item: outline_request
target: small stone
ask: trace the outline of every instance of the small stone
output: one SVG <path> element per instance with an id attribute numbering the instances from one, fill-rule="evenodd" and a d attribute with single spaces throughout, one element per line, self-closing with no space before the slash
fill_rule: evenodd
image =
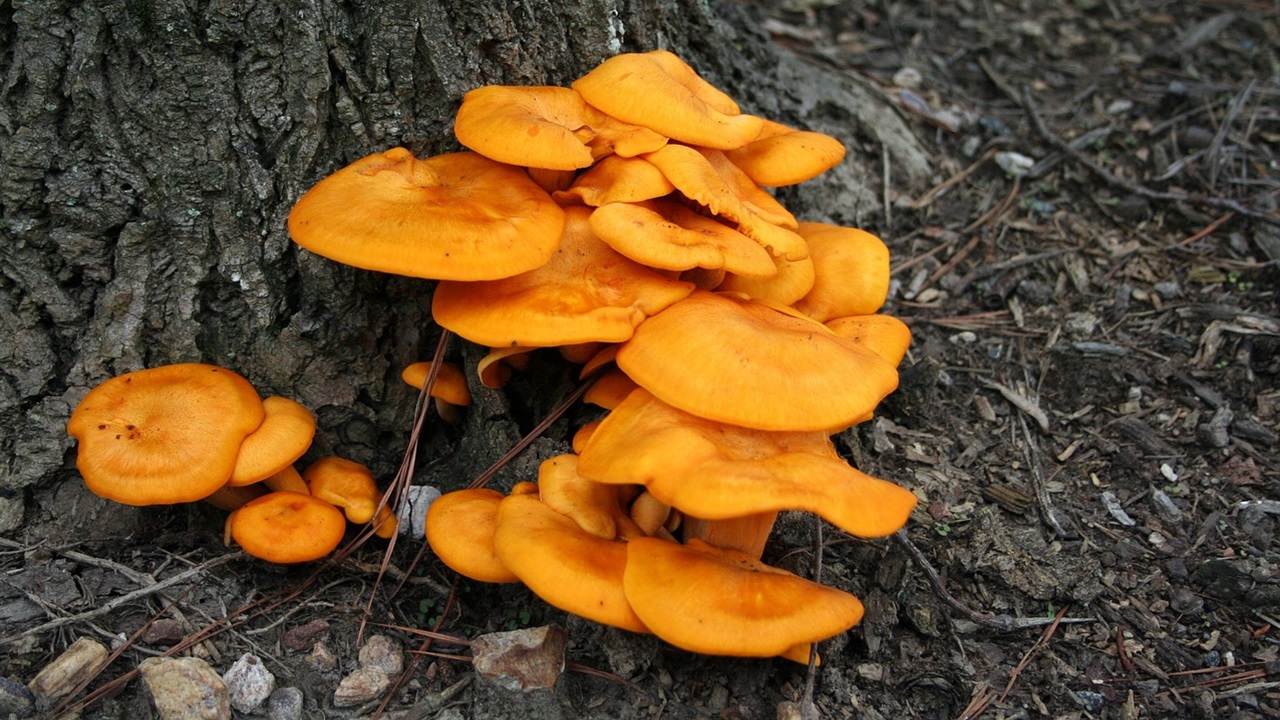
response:
<path id="1" fill-rule="evenodd" d="M 1096 715 L 1100 713 L 1105 703 L 1105 696 L 1097 692 L 1082 690 L 1070 691 L 1070 695 L 1076 700 L 1083 709 L 1092 714 Z"/>
<path id="2" fill-rule="evenodd" d="M 37 696 L 47 698 L 60 698 L 70 693 L 83 681 L 96 674 L 107 661 L 108 652 L 106 647 L 97 641 L 87 637 L 81 637 L 74 642 L 60 655 L 39 672 L 28 684 L 30 691 Z"/>
<path id="3" fill-rule="evenodd" d="M 1234 413 L 1228 407 L 1224 406 L 1219 408 L 1209 422 L 1198 426 L 1196 430 L 1196 438 L 1200 442 L 1211 447 L 1220 448 L 1226 448 L 1230 441 L 1228 430 L 1234 417 Z"/>
<path id="4" fill-rule="evenodd" d="M 148 658 L 141 663 L 139 668 L 144 683 L 150 693 L 158 714 L 162 720 L 230 720 L 232 714 L 229 695 L 226 686 L 218 675 L 204 660 L 190 657 L 177 658 Z"/>
<path id="5" fill-rule="evenodd" d="M 418 485 L 411 485 L 407 490 L 407 496 L 398 513 L 398 527 L 400 534 L 407 534 L 414 538 L 421 538 L 425 535 L 426 513 L 431 503 L 443 493 L 437 488 L 432 486 Z"/>
<path id="6" fill-rule="evenodd" d="M 403 652 L 401 644 L 394 639 L 384 635 L 376 635 L 369 638 L 359 652 L 358 661 L 361 666 L 374 666 L 383 670 L 387 675 L 392 676 L 399 674 L 403 668 Z"/>
<path id="7" fill-rule="evenodd" d="M 185 635 L 185 630 L 181 622 L 173 619 L 159 619 L 147 626 L 140 639 L 145 644 L 169 647 L 180 641 Z"/>
<path id="8" fill-rule="evenodd" d="M 269 697 L 267 704 L 267 712 L 270 720 L 300 720 L 303 716 L 303 705 L 304 697 L 301 689 L 294 687 L 277 688 Z"/>
<path id="9" fill-rule="evenodd" d="M 275 688 L 275 677 L 263 664 L 257 656 L 245 652 L 222 677 L 227 687 L 232 707 L 240 713 L 252 713 L 267 700 Z"/>
<path id="10" fill-rule="evenodd" d="M 317 619 L 300 626 L 289 629 L 285 634 L 283 640 L 285 646 L 292 650 L 299 651 L 305 651 L 311 649 L 319 637 L 328 632 L 330 624 L 323 620 Z"/>
<path id="11" fill-rule="evenodd" d="M 882 682 L 884 674 L 884 666 L 878 663 L 862 663 L 856 666 L 855 671 L 860 678 L 867 681 L 877 683 Z"/>
<path id="12" fill-rule="evenodd" d="M 316 642 L 313 646 L 311 653 L 308 656 L 308 662 L 315 668 L 319 670 L 335 670 L 338 666 L 338 661 L 336 657 L 324 642 Z"/>
<path id="13" fill-rule="evenodd" d="M 23 684 L 8 678 L 0 677 L 0 717 L 15 717 L 20 718 L 29 717 L 34 711 L 36 699 L 32 692 Z"/>
<path id="14" fill-rule="evenodd" d="M 362 666 L 343 678 L 334 693 L 333 700 L 335 707 L 350 707 L 360 705 L 380 697 L 390 686 L 391 680 L 385 671 L 375 666 Z"/>
<path id="15" fill-rule="evenodd" d="M 893 74 L 892 80 L 893 84 L 898 87 L 912 89 L 918 88 L 922 84 L 923 77 L 919 70 L 909 67 L 903 67 Z"/>
<path id="16" fill-rule="evenodd" d="M 1203 599 L 1193 592 L 1186 588 L 1179 587 L 1174 589 L 1169 600 L 1169 607 L 1175 612 L 1181 614 L 1190 614 L 1199 613 L 1203 608 Z"/>
<path id="17" fill-rule="evenodd" d="M 567 633 L 559 626 L 545 626 L 506 632 L 492 633 L 478 637 L 472 642 L 473 666 L 482 678 L 504 689 L 525 691 L 552 688 L 565 667 L 565 652 L 567 644 Z"/>

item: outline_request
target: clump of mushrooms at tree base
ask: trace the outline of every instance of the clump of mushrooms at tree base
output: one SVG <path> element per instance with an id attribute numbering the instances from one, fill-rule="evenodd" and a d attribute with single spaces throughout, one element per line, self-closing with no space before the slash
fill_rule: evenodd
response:
<path id="1" fill-rule="evenodd" d="M 594 382 L 585 399 L 608 410 L 603 419 L 577 430 L 571 452 L 542 462 L 538 475 L 504 493 L 485 488 L 450 491 L 433 503 L 426 517 L 427 542 L 443 563 L 466 577 L 486 582 L 520 582 L 560 609 L 701 653 L 808 660 L 811 645 L 856 626 L 864 610 L 856 598 L 760 561 L 779 511 L 806 510 L 859 538 L 887 536 L 904 526 L 917 501 L 910 491 L 856 470 L 838 455 L 829 436 L 870 418 L 878 403 L 894 389 L 911 334 L 903 322 L 878 312 L 889 290 L 888 248 L 877 237 L 857 229 L 797 220 L 767 189 L 806 181 L 840 163 L 845 151 L 837 139 L 752 116 L 669 51 L 615 55 L 567 87 L 481 87 L 466 94 L 456 117 L 454 135 L 467 150 L 419 159 L 402 147 L 367 156 L 321 180 L 298 200 L 289 217 L 289 233 L 306 250 L 355 267 L 436 280 L 431 313 L 440 327 L 491 350 L 475 372 L 483 385 L 496 389 L 537 349 L 555 348 Z M 454 377 L 439 406 L 448 412 L 467 401 L 465 378 L 443 365 Z M 406 382 L 420 386 L 429 369 L 420 363 L 405 371 Z M 91 422 L 74 423 L 84 453 Z M 257 427 L 250 419 L 233 436 Z"/>
<path id="2" fill-rule="evenodd" d="M 89 490 L 105 498 L 133 506 L 172 504 L 203 500 L 230 512 L 225 527 L 226 543 L 237 542 L 251 555 L 275 563 L 296 563 L 324 558 L 340 544 L 349 522 L 374 525 L 374 533 L 387 538 L 396 532 L 397 518 L 380 503 L 382 496 L 371 473 L 362 465 L 337 457 L 321 457 L 300 473 L 293 466 L 310 448 L 316 427 L 312 413 L 294 400 L 277 396 L 262 398 L 246 378 L 228 369 L 201 363 L 180 363 L 125 373 L 97 385 L 78 404 L 68 422 L 68 433 L 78 440 L 77 466 Z"/>

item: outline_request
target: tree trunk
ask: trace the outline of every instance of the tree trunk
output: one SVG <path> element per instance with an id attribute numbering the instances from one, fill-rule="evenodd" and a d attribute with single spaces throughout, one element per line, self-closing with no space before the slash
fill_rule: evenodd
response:
<path id="1" fill-rule="evenodd" d="M 853 79 L 810 67 L 773 49 L 740 7 L 682 0 L 527 0 L 511 3 L 436 0 L 342 3 L 324 0 L 186 3 L 128 0 L 86 2 L 0 1 L 0 364 L 0 451 L 7 460 L 0 483 L 0 532 L 21 525 L 23 506 L 76 477 L 65 421 L 82 394 L 109 376 L 144 367 L 195 360 L 225 365 L 245 375 L 264 394 L 286 394 L 314 410 L 321 425 L 313 455 L 336 453 L 370 465 L 384 478 L 395 468 L 405 445 L 415 395 L 398 380 L 402 365 L 430 356 L 437 335 L 429 314 L 430 283 L 349 268 L 301 250 L 287 236 L 285 219 L 294 200 L 315 181 L 357 158 L 401 144 L 421 156 L 457 149 L 450 124 L 464 91 L 485 84 L 567 84 L 612 53 L 671 48 L 751 112 L 831 133 L 847 142 L 851 156 L 841 167 L 783 198 L 801 218 L 864 225 L 880 213 L 881 149 L 887 147 L 898 178 L 921 178 L 928 163 L 885 102 Z M 487 465 L 522 428 L 497 395 L 489 396 L 464 427 L 426 450 L 435 457 L 466 456 L 432 465 L 427 474 L 454 475 Z M 440 484 L 458 486 L 467 477 L 439 477 Z"/>

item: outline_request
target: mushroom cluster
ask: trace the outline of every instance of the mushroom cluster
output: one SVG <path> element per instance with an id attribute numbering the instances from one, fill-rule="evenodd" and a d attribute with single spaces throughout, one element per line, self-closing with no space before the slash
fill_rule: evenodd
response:
<path id="1" fill-rule="evenodd" d="M 244 377 L 228 369 L 201 363 L 182 363 L 130 372 L 104 381 L 85 395 L 68 419 L 68 433 L 78 441 L 77 466 L 88 488 L 99 496 L 128 505 L 143 506 L 205 501 L 230 512 L 224 534 L 252 555 L 278 564 L 316 560 L 332 552 L 344 537 L 348 520 L 360 524 L 375 522 L 377 534 L 387 538 L 396 531 L 396 517 L 385 508 L 375 513 L 382 496 L 369 470 L 341 458 L 321 458 L 300 474 L 293 466 L 309 449 L 317 426 L 311 412 L 294 400 L 277 396 L 263 398 Z"/>
<path id="2" fill-rule="evenodd" d="M 869 418 L 880 401 L 894 389 L 911 334 L 903 322 L 878 313 L 889 286 L 888 248 L 863 230 L 799 221 L 766 189 L 803 182 L 836 165 L 845 153 L 838 140 L 743 113 L 736 103 L 669 51 L 614 56 L 567 87 L 482 87 L 467 93 L 456 116 L 455 136 L 469 150 L 421 159 L 401 147 L 366 157 L 322 180 L 300 198 L 288 218 L 291 235 L 304 249 L 358 267 L 437 280 L 431 311 L 439 326 L 492 350 L 477 370 L 483 385 L 499 387 L 533 348 L 555 348 L 597 381 L 586 399 L 609 410 L 604 419 L 577 432 L 573 453 L 545 461 L 535 482 L 521 482 L 506 495 L 483 487 L 444 494 L 427 512 L 427 541 L 446 566 L 485 582 L 522 582 L 552 605 L 600 622 L 658 636 L 676 646 L 701 653 L 808 659 L 810 644 L 845 631 L 860 620 L 863 608 L 854 596 L 761 563 L 763 549 L 779 511 L 809 510 L 856 537 L 885 536 L 903 527 L 916 502 L 912 492 L 854 469 L 838 455 L 829 436 Z M 405 380 L 418 386 L 427 373 L 420 365 Z"/>

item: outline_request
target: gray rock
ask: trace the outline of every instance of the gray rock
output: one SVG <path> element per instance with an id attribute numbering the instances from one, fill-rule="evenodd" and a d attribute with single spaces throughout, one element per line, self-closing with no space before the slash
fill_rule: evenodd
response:
<path id="1" fill-rule="evenodd" d="M 0 677 L 0 716 L 6 717 L 27 718 L 34 714 L 36 699 L 29 689 L 21 683 L 4 677 Z"/>
<path id="2" fill-rule="evenodd" d="M 275 689 L 276 683 L 274 675 L 266 668 L 258 657 L 249 653 L 244 653 L 221 678 L 227 687 L 232 707 L 237 711 L 243 713 L 251 713 L 257 710 L 269 697 Z"/>
<path id="3" fill-rule="evenodd" d="M 304 699 L 302 691 L 295 687 L 277 688 L 270 696 L 268 700 L 268 717 L 272 720 L 299 720 L 303 717 Z"/>
<path id="4" fill-rule="evenodd" d="M 139 667 L 143 681 L 151 696 L 159 717 L 163 720 L 230 720 L 232 714 L 229 694 L 226 685 L 214 670 L 202 659 L 190 657 L 177 658 L 149 658 L 141 663 Z"/>

